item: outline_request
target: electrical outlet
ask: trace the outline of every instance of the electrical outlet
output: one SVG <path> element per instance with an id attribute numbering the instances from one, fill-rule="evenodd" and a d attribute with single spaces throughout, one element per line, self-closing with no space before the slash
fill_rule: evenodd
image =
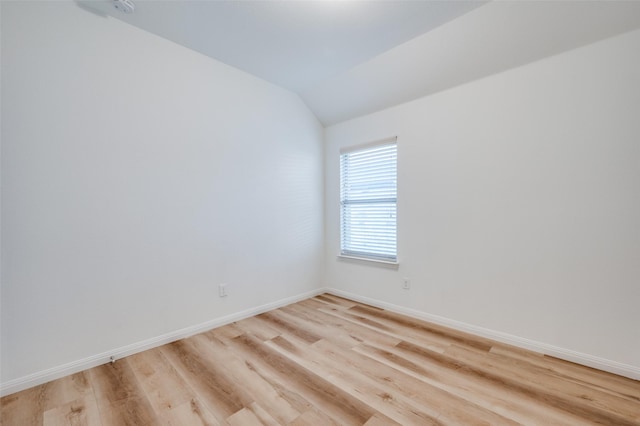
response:
<path id="1" fill-rule="evenodd" d="M 226 283 L 224 284 L 220 284 L 219 287 L 219 297 L 226 297 L 227 295 L 227 285 Z"/>
<path id="2" fill-rule="evenodd" d="M 402 288 L 409 291 L 411 283 L 409 278 L 405 277 L 406 278 L 403 278 Z"/>

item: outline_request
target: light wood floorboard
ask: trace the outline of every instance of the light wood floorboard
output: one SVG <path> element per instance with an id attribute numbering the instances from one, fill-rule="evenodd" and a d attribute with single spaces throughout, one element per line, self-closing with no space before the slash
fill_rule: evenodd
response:
<path id="1" fill-rule="evenodd" d="M 59 425 L 219 425 L 240 426 L 263 425 L 536 425 L 599 425 L 640 426 L 640 382 L 503 344 L 338 297 L 325 294 L 107 364 L 4 397 L 0 402 L 2 426 Z"/>

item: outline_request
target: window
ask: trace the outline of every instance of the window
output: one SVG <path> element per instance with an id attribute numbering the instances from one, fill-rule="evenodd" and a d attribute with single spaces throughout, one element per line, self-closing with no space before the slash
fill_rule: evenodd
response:
<path id="1" fill-rule="evenodd" d="M 393 138 L 353 150 L 341 151 L 340 161 L 341 209 L 341 255 L 390 262 L 397 262 L 396 232 L 397 174 L 397 160 L 396 139 Z"/>

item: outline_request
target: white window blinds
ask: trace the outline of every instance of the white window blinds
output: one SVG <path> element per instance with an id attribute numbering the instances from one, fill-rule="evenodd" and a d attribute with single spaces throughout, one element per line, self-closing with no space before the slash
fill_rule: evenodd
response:
<path id="1" fill-rule="evenodd" d="M 367 258 L 393 262 L 397 261 L 396 236 L 397 163 L 396 144 L 395 139 L 358 150 L 343 152 L 340 157 L 341 207 L 341 255 Z"/>

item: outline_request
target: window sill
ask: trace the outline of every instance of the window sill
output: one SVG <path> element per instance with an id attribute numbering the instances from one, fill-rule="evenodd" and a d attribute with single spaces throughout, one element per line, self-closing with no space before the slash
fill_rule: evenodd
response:
<path id="1" fill-rule="evenodd" d="M 337 258 L 340 261 L 352 262 L 354 263 L 369 264 L 381 267 L 392 269 L 399 269 L 399 263 L 397 262 L 381 260 L 369 258 L 352 256 L 344 255 L 338 255 Z"/>

